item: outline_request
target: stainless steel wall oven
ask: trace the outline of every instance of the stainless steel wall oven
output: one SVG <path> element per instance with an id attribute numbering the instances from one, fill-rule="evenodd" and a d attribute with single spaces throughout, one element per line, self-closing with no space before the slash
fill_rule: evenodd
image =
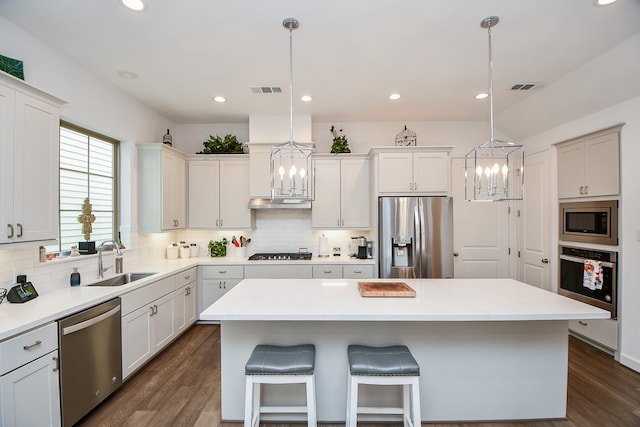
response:
<path id="1" fill-rule="evenodd" d="M 603 309 L 609 311 L 613 319 L 617 318 L 617 252 L 572 247 L 560 246 L 559 290 L 560 294 Z M 602 285 L 597 287 L 589 286 L 585 283 L 585 260 L 598 262 L 602 268 Z"/>

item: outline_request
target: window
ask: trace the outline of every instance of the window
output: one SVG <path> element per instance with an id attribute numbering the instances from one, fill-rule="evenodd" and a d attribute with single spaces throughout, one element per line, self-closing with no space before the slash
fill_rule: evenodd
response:
<path id="1" fill-rule="evenodd" d="M 84 239 L 82 224 L 78 222 L 85 199 L 89 199 L 95 220 L 92 225 L 90 240 L 100 242 L 109 239 L 116 239 L 119 221 L 117 184 L 118 170 L 118 141 L 61 121 L 60 132 L 60 179 L 59 210 L 60 226 L 59 245 L 48 247 L 48 251 L 66 251 Z"/>

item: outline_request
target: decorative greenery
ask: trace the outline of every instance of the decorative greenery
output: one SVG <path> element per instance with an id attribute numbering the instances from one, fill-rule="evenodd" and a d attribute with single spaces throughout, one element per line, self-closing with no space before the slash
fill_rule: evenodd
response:
<path id="1" fill-rule="evenodd" d="M 210 135 L 207 141 L 203 142 L 204 150 L 195 154 L 243 154 L 244 152 L 243 145 L 237 139 L 236 135 L 227 134 L 223 138 L 217 135 L 215 136 Z"/>
<path id="2" fill-rule="evenodd" d="M 90 240 L 90 235 L 92 231 L 92 223 L 95 222 L 96 218 L 92 213 L 92 206 L 90 203 L 89 198 L 85 198 L 84 202 L 82 206 L 82 214 L 79 215 L 77 219 L 80 224 L 82 224 L 82 230 L 85 240 L 88 241 Z"/>
<path id="3" fill-rule="evenodd" d="M 225 237 L 219 241 L 215 241 L 211 240 L 208 245 L 212 257 L 221 257 L 226 256 L 227 247 L 228 241 Z"/>
<path id="4" fill-rule="evenodd" d="M 348 141 L 346 136 L 342 134 L 342 129 L 338 130 L 332 125 L 330 130 L 333 136 L 333 143 L 331 147 L 331 153 L 349 153 L 351 152 L 348 145 Z"/>

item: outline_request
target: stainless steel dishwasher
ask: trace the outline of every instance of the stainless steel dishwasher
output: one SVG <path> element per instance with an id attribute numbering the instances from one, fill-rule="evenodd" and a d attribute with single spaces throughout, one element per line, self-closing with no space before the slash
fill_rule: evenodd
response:
<path id="1" fill-rule="evenodd" d="M 65 318 L 58 321 L 59 332 L 60 374 L 62 421 L 64 427 L 71 426 L 94 408 L 122 384 L 121 323 L 120 298 L 116 298 Z"/>

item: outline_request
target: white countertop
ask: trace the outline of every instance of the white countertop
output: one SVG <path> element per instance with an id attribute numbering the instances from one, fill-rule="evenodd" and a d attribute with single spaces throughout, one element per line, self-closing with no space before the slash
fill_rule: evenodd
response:
<path id="1" fill-rule="evenodd" d="M 319 321 L 498 321 L 604 319 L 610 317 L 609 312 L 511 279 L 394 279 L 386 281 L 404 281 L 416 291 L 416 298 L 361 297 L 357 287 L 357 280 L 289 279 L 245 279 L 203 312 L 200 317 L 205 320 Z"/>
<path id="2" fill-rule="evenodd" d="M 47 293 L 23 304 L 15 304 L 9 303 L 5 300 L 0 306 L 0 341 L 5 339 L 67 316 L 110 299 L 147 285 L 152 282 L 162 278 L 199 265 L 239 264 L 243 265 L 286 264 L 290 265 L 307 264 L 374 264 L 374 260 L 361 260 L 344 256 L 336 257 L 319 258 L 314 256 L 310 261 L 250 261 L 246 258 L 222 257 L 201 257 L 170 260 L 164 259 L 153 259 L 145 260 L 136 264 L 128 264 L 125 258 L 126 272 L 158 272 L 153 275 L 126 285 L 111 287 L 101 287 L 87 286 L 98 280 L 82 282 L 82 286 L 74 287 L 69 286 L 54 292 Z M 108 274 L 105 278 L 111 277 L 115 274 Z M 33 283 L 37 290 L 39 284 Z"/>

